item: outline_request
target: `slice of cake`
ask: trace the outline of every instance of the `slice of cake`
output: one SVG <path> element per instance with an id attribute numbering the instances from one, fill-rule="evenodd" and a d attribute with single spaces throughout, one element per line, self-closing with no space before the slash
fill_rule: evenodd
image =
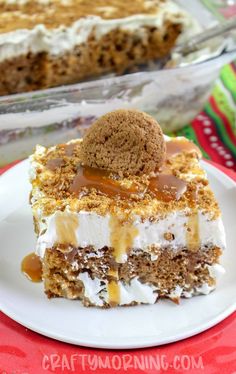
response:
<path id="1" fill-rule="evenodd" d="M 169 298 L 177 303 L 180 297 L 188 298 L 194 295 L 207 294 L 215 288 L 217 275 L 223 271 L 219 258 L 225 246 L 225 236 L 219 208 L 208 182 L 206 174 L 199 163 L 200 151 L 195 145 L 184 138 L 174 138 L 164 137 L 157 122 L 147 114 L 133 110 L 119 110 L 107 114 L 95 122 L 86 135 L 83 141 L 75 140 L 49 148 L 37 146 L 35 152 L 31 157 L 30 173 L 32 186 L 31 201 L 36 233 L 38 238 L 36 251 L 42 262 L 44 287 L 48 297 L 62 297 L 82 300 L 83 304 L 104 307 L 145 303 L 153 304 L 160 298 Z"/>
<path id="2" fill-rule="evenodd" d="M 86 78 L 98 76 L 105 73 L 114 72 L 121 73 L 132 67 L 166 55 L 175 43 L 179 35 L 189 29 L 193 22 L 190 16 L 170 0 L 136 0 L 132 1 L 120 0 L 39 0 L 0 0 L 0 69 L 5 72 L 0 76 L 0 95 L 39 89 L 78 82 Z"/>

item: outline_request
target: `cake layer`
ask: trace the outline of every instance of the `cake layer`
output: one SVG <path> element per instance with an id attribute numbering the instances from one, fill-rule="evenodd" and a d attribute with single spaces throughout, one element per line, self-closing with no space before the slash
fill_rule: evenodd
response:
<path id="1" fill-rule="evenodd" d="M 197 252 L 192 253 L 183 248 L 174 253 L 172 249 L 156 247 L 157 258 L 153 261 L 150 255 L 141 251 L 131 250 L 126 263 L 114 266 L 113 249 L 105 247 L 97 251 L 92 246 L 84 248 L 68 248 L 56 247 L 46 250 L 43 260 L 43 277 L 45 281 L 45 291 L 49 297 L 56 297 L 60 296 L 72 299 L 81 299 L 86 306 L 93 305 L 107 307 L 112 306 L 145 303 L 153 304 L 160 298 L 169 298 L 176 302 L 182 297 L 188 298 L 198 294 L 207 294 L 214 290 L 217 277 L 225 272 L 222 266 L 217 263 L 221 252 L 219 248 L 215 247 L 204 249 L 199 248 Z M 70 250 L 70 252 L 63 251 Z"/>

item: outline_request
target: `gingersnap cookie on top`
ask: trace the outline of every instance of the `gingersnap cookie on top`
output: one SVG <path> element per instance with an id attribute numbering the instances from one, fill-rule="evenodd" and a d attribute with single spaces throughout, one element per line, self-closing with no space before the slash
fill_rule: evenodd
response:
<path id="1" fill-rule="evenodd" d="M 121 173 L 124 175 L 136 175 L 147 174 L 156 170 L 161 167 L 165 158 L 166 149 L 163 134 L 161 128 L 155 119 L 143 112 L 136 110 L 124 110 L 120 109 L 106 114 L 100 118 L 91 126 L 83 140 L 81 154 L 83 164 L 90 167 L 104 169 L 117 173 Z"/>

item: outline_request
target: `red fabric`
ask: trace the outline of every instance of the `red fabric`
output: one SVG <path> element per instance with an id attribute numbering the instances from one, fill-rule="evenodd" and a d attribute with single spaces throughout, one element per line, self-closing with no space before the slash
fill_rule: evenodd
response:
<path id="1" fill-rule="evenodd" d="M 204 160 L 207 162 L 211 164 L 219 169 L 224 173 L 227 175 L 236 182 L 236 173 L 233 171 L 219 164 L 217 164 L 214 162 L 210 160 Z"/>
<path id="2" fill-rule="evenodd" d="M 80 347 L 56 341 L 45 337 L 26 329 L 4 315 L 0 313 L 0 337 L 1 341 L 0 350 L 0 373 L 40 374 L 51 373 L 95 373 L 122 373 L 135 374 L 146 373 L 150 374 L 163 373 L 211 373 L 232 374 L 236 367 L 236 312 L 218 325 L 200 334 L 182 341 L 158 347 L 127 351 L 117 351 L 99 350 Z M 154 359 L 158 362 L 158 357 L 161 363 L 162 369 L 151 367 L 151 360 Z M 110 368 L 101 368 L 101 362 L 110 363 Z M 141 364 L 146 358 L 146 365 L 138 366 L 138 360 Z M 201 365 L 198 370 L 194 367 L 194 362 Z M 123 367 L 119 368 L 119 359 Z M 134 367 L 127 367 L 128 363 Z"/>
<path id="3" fill-rule="evenodd" d="M 222 118 L 224 124 L 225 130 L 228 133 L 229 137 L 236 146 L 236 136 L 234 132 L 231 124 L 229 120 L 226 115 L 222 112 L 217 104 L 216 100 L 215 100 L 214 96 L 211 96 L 209 100 L 209 101 L 211 104 L 212 108 L 216 114 L 218 114 L 220 118 Z"/>
<path id="4" fill-rule="evenodd" d="M 159 373 L 212 373 L 231 374 L 235 372 L 236 366 L 236 312 L 214 327 L 193 337 L 175 343 L 153 348 L 124 351 L 116 351 L 89 349 L 64 343 L 45 337 L 26 328 L 15 322 L 0 312 L 0 374 L 16 374 L 75 373 L 122 373 L 135 374 L 146 373 L 150 374 Z M 236 181 L 236 173 L 212 162 L 207 161 L 220 169 Z"/>
<path id="5" fill-rule="evenodd" d="M 195 142 L 205 153 L 208 157 L 210 159 L 218 164 L 222 165 L 226 167 L 230 170 L 236 172 L 236 136 L 234 133 L 233 129 L 229 124 L 228 120 L 222 112 L 216 106 L 215 101 L 213 95 L 209 101 L 214 109 L 214 114 L 221 113 L 221 118 L 223 121 L 224 126 L 222 131 L 225 136 L 224 140 L 220 135 L 216 123 L 211 117 L 204 112 L 201 112 L 191 123 L 190 127 L 193 131 L 193 134 L 186 133 L 187 129 L 185 130 L 180 130 L 176 135 L 183 135 Z M 230 149 L 227 143 L 232 143 L 234 150 Z"/>
<path id="6" fill-rule="evenodd" d="M 236 5 L 232 5 L 230 6 L 226 7 L 228 8 L 221 8 L 220 11 L 226 19 L 227 18 L 231 18 L 236 16 Z"/>
<path id="7" fill-rule="evenodd" d="M 205 150 L 207 150 L 207 153 L 209 157 L 219 164 L 223 164 L 223 157 L 213 148 L 209 145 L 209 140 L 205 135 L 203 126 L 201 126 L 201 122 L 202 121 L 197 118 L 195 118 L 192 123 L 192 127 L 194 130 L 200 146 Z M 225 148 L 223 141 L 222 143 L 218 137 L 214 124 L 211 119 L 208 119 L 208 128 L 210 128 L 212 136 L 214 136 L 218 141 L 217 145 L 223 147 L 226 151 L 226 146 Z"/>

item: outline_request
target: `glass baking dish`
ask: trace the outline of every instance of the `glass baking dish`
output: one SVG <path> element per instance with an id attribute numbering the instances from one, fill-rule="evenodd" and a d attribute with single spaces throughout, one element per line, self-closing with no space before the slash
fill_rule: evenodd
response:
<path id="1" fill-rule="evenodd" d="M 30 154 L 37 143 L 45 145 L 49 145 L 67 141 L 73 138 L 82 137 L 85 131 L 95 119 L 104 113 L 119 108 L 136 108 L 148 112 L 156 118 L 166 132 L 173 131 L 190 122 L 203 107 L 219 74 L 221 67 L 235 58 L 236 53 L 230 52 L 197 64 L 164 70 L 144 71 L 117 77 L 109 77 L 94 81 L 23 94 L 14 95 L 0 98 L 0 166 L 15 160 L 25 157 Z M 214 22 L 213 16 L 196 0 L 187 1 L 177 0 L 199 19 L 203 27 L 210 22 Z"/>

